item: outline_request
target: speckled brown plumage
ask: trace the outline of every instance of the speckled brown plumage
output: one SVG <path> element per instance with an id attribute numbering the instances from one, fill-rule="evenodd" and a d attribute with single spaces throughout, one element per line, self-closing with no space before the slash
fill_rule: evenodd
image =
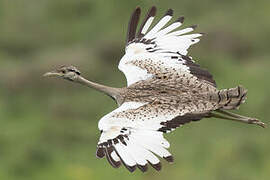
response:
<path id="1" fill-rule="evenodd" d="M 190 108 L 191 104 L 195 104 L 191 106 L 198 106 L 192 111 L 204 111 L 204 109 L 210 110 L 210 106 L 213 110 L 214 108 L 218 107 L 218 99 L 219 99 L 217 94 L 218 90 L 211 84 L 204 80 L 200 80 L 191 74 L 187 73 L 177 72 L 172 68 L 163 68 L 159 66 L 154 65 L 152 66 L 151 61 L 146 63 L 142 61 L 137 61 L 133 63 L 142 68 L 146 69 L 150 74 L 154 74 L 153 78 L 137 82 L 126 88 L 123 94 L 122 94 L 126 102 L 131 101 L 144 102 L 148 102 L 156 104 L 159 103 L 165 106 L 166 104 L 178 109 L 185 108 Z M 159 67 L 159 68 L 152 69 L 151 67 Z"/>
<path id="2" fill-rule="evenodd" d="M 153 77 L 146 80 L 139 81 L 123 89 L 121 96 L 124 97 L 124 102 L 145 102 L 147 104 L 135 110 L 127 110 L 120 113 L 116 113 L 114 116 L 118 118 L 124 117 L 147 120 L 159 115 L 174 114 L 183 115 L 188 113 L 201 114 L 206 114 L 209 112 L 219 109 L 235 109 L 245 100 L 246 91 L 241 87 L 234 88 L 227 90 L 223 90 L 219 91 L 212 82 L 214 82 L 212 79 L 208 80 L 205 78 L 199 78 L 189 73 L 178 71 L 174 68 L 161 66 L 164 64 L 156 64 L 151 59 L 144 61 L 136 60 L 129 62 L 147 71 L 147 73 L 155 75 Z"/>

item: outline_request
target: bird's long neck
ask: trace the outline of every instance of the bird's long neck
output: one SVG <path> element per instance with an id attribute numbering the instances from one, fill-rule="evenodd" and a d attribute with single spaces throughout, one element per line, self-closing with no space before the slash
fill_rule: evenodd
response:
<path id="1" fill-rule="evenodd" d="M 97 90 L 106 94 L 114 99 L 118 104 L 118 105 L 122 104 L 123 99 L 121 95 L 121 88 L 116 88 L 110 87 L 93 82 L 90 81 L 80 76 L 74 81 L 79 83 L 81 84 Z"/>

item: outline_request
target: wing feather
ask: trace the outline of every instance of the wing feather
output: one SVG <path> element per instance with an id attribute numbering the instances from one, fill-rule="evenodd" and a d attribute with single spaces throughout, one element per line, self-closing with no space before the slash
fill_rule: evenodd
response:
<path id="1" fill-rule="evenodd" d="M 156 7 L 154 6 L 150 8 L 141 25 L 138 31 L 137 37 L 139 38 L 143 36 L 147 31 L 151 25 L 154 19 L 154 17 L 156 13 Z"/>
<path id="2" fill-rule="evenodd" d="M 137 26 L 138 26 L 139 19 L 141 11 L 142 10 L 138 7 L 139 8 L 136 8 L 131 17 L 129 23 L 128 27 L 127 38 L 126 42 L 127 44 L 135 38 Z"/>
<path id="3" fill-rule="evenodd" d="M 196 26 L 192 26 L 181 30 L 175 31 L 171 33 L 167 34 L 167 36 L 177 36 L 181 35 L 194 31 Z"/>
<path id="4" fill-rule="evenodd" d="M 151 39 L 156 37 L 157 32 L 163 28 L 171 19 L 173 14 L 173 10 L 171 9 L 169 9 L 161 20 L 146 34 L 144 38 L 147 39 Z"/>
<path id="5" fill-rule="evenodd" d="M 201 33 L 187 34 L 192 32 L 197 26 L 192 26 L 182 29 L 177 29 L 184 23 L 184 17 L 180 17 L 173 23 L 165 27 L 167 23 L 171 20 L 173 14 L 173 10 L 169 9 L 153 28 L 149 30 L 150 27 L 154 19 L 156 12 L 156 7 L 152 6 L 149 10 L 142 23 L 136 35 L 136 31 L 140 14 L 140 10 L 138 7 L 133 13 L 129 24 L 126 49 L 126 53 L 121 59 L 118 67 L 126 75 L 128 87 L 129 86 L 139 81 L 155 78 L 155 74 L 149 73 L 144 67 L 129 63 L 136 61 L 144 61 L 143 64 L 148 64 L 154 72 L 160 69 L 161 63 L 168 61 L 169 63 L 164 64 L 164 69 L 167 66 L 171 67 L 171 64 L 182 64 L 181 68 L 177 68 L 165 73 L 176 74 L 183 72 L 187 73 L 195 77 L 200 81 L 204 81 L 210 85 L 216 87 L 216 84 L 212 76 L 209 76 L 210 73 L 205 73 L 206 70 L 203 69 L 198 66 L 195 71 L 191 67 L 198 65 L 192 60 L 186 63 L 187 60 L 183 59 L 183 56 L 187 56 L 188 50 L 190 46 L 199 42 L 202 35 Z M 161 62 L 160 63 L 150 64 L 153 60 Z"/>
<path id="6" fill-rule="evenodd" d="M 156 38 L 160 38 L 167 34 L 175 29 L 176 29 L 182 25 L 182 23 L 178 21 L 176 21 L 176 22 L 170 25 L 162 30 L 161 30 L 156 34 Z M 173 33 L 170 34 L 173 35 Z"/>
<path id="7" fill-rule="evenodd" d="M 173 155 L 167 150 L 170 146 L 169 142 L 163 137 L 163 133 L 171 132 L 174 129 L 183 125 L 188 122 L 200 120 L 202 118 L 207 116 L 206 110 L 202 113 L 189 113 L 191 108 L 195 111 L 200 111 L 194 107 L 187 107 L 190 105 L 186 103 L 187 108 L 184 112 L 182 108 L 178 108 L 174 111 L 171 107 L 162 108 L 163 105 L 157 105 L 134 102 L 125 102 L 115 110 L 103 117 L 99 122 L 99 128 L 102 133 L 97 148 L 97 157 L 101 158 L 105 156 L 110 164 L 115 168 L 118 168 L 122 163 L 131 173 L 137 168 L 144 172 L 147 171 L 147 164 L 150 164 L 154 169 L 159 170 L 161 169 L 161 164 L 158 156 L 169 162 L 173 162 Z M 162 109 L 170 109 L 167 111 L 159 111 Z"/>

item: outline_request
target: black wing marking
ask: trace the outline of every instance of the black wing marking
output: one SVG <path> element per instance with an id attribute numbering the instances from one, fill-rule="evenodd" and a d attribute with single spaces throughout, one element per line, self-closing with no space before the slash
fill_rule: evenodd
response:
<path id="1" fill-rule="evenodd" d="M 138 7 L 137 7 L 131 16 L 128 27 L 128 29 L 126 43 L 127 44 L 133 40 L 134 38 L 135 40 L 136 31 L 138 24 L 141 11 L 142 10 Z"/>
<path id="2" fill-rule="evenodd" d="M 142 30 L 146 23 L 149 19 L 151 17 L 155 17 L 156 13 L 156 7 L 154 6 L 152 6 L 149 10 L 142 23 L 139 29 L 137 34 L 137 38 L 141 38 L 144 34 L 142 34 Z"/>
<path id="3" fill-rule="evenodd" d="M 182 116 L 178 116 L 168 121 L 159 123 L 164 127 L 162 127 L 158 130 L 164 133 L 166 133 L 170 132 L 180 126 L 190 122 L 193 121 L 198 121 L 202 119 L 202 118 L 209 117 L 209 114 L 207 113 L 197 114 L 193 114 L 189 113 Z"/>
<path id="4" fill-rule="evenodd" d="M 195 63 L 194 62 L 189 56 L 187 56 L 179 54 L 181 57 L 181 58 L 185 60 L 185 63 L 184 64 L 188 66 L 191 74 L 192 74 L 198 78 L 198 79 L 207 81 L 208 82 L 215 87 L 217 87 L 215 80 L 213 78 L 212 74 L 211 74 L 206 70 L 200 67 L 200 65 Z"/>
<path id="5" fill-rule="evenodd" d="M 129 136 L 126 134 L 122 134 L 112 139 L 110 139 L 105 142 L 98 144 L 96 154 L 97 157 L 100 158 L 106 157 L 107 160 L 111 166 L 115 168 L 119 168 L 121 165 L 122 164 L 131 172 L 135 171 L 137 166 L 142 172 L 146 172 L 148 169 L 148 164 L 150 164 L 155 170 L 160 171 L 162 166 L 160 162 L 160 160 L 158 163 L 154 164 L 147 160 L 148 163 L 147 163 L 144 165 L 137 164 L 133 166 L 127 165 L 121 157 L 120 155 L 114 146 L 119 143 L 120 143 L 125 146 L 128 146 L 127 142 L 129 141 Z M 163 157 L 167 162 L 172 163 L 173 161 L 173 156 L 170 155 L 170 156 Z M 112 156 L 112 154 L 114 151 L 115 153 L 119 159 L 119 161 L 114 160 L 114 159 Z"/>

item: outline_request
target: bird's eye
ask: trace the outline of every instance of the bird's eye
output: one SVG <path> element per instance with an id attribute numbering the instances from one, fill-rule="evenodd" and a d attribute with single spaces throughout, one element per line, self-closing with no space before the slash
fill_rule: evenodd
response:
<path id="1" fill-rule="evenodd" d="M 66 71 L 65 70 L 61 70 L 62 73 L 66 73 Z"/>

